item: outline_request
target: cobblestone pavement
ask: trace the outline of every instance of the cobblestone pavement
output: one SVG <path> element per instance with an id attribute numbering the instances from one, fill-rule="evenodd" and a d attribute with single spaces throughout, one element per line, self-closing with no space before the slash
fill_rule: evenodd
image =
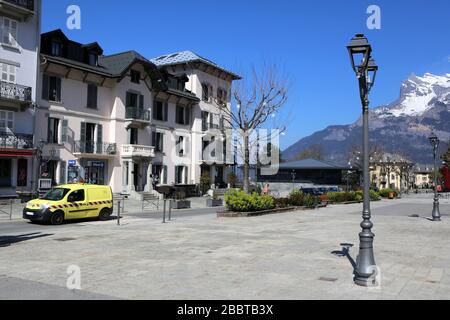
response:
<path id="1" fill-rule="evenodd" d="M 331 254 L 342 249 L 341 243 L 355 244 L 349 254 L 356 259 L 361 208 L 360 204 L 331 206 L 324 209 L 286 213 L 251 218 L 219 219 L 212 215 L 180 216 L 170 224 L 162 224 L 159 220 L 125 216 L 120 227 L 114 222 L 86 222 L 47 229 L 31 234 L 0 234 L 0 260 L 6 262 L 0 265 L 0 298 L 32 298 L 40 291 L 44 291 L 46 296 L 73 299 L 91 298 L 152 299 L 375 299 L 450 299 L 450 199 L 443 199 L 441 205 L 444 220 L 439 223 L 428 221 L 432 208 L 431 195 L 412 196 L 398 200 L 373 203 L 375 242 L 375 256 L 381 271 L 381 287 L 369 289 L 355 286 L 352 281 L 352 266 L 347 258 Z M 75 264 L 81 268 L 81 293 L 62 295 L 57 292 L 66 290 L 67 267 Z M 14 281 L 20 284 L 20 290 L 2 290 Z"/>

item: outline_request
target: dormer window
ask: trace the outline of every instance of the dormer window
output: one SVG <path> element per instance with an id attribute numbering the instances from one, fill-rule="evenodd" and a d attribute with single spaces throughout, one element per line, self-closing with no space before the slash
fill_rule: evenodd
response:
<path id="1" fill-rule="evenodd" d="M 131 82 L 139 84 L 140 82 L 141 77 L 141 73 L 140 72 L 135 70 L 131 70 L 130 77 L 131 75 Z"/>
<path id="2" fill-rule="evenodd" d="M 94 53 L 89 53 L 88 56 L 88 61 L 89 65 L 93 66 L 97 66 L 98 64 L 98 55 Z"/>
<path id="3" fill-rule="evenodd" d="M 63 47 L 61 42 L 56 41 L 52 41 L 51 46 L 51 52 L 52 56 L 62 57 L 62 49 Z"/>

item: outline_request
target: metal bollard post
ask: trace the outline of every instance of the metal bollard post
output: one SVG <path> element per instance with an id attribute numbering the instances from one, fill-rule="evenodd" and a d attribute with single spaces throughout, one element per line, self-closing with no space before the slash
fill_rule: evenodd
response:
<path id="1" fill-rule="evenodd" d="M 163 223 L 166 223 L 166 205 L 167 201 L 165 198 L 164 202 L 163 217 Z"/>
<path id="2" fill-rule="evenodd" d="M 168 221 L 171 222 L 172 207 L 172 199 L 170 199 L 169 202 L 169 214 Z"/>
<path id="3" fill-rule="evenodd" d="M 121 213 L 121 202 L 119 199 L 118 204 L 118 210 L 117 223 L 118 227 L 120 225 Z"/>
<path id="4" fill-rule="evenodd" d="M 13 201 L 15 200 L 11 200 L 10 207 L 10 218 L 9 216 L 10 220 L 12 220 L 13 205 Z"/>

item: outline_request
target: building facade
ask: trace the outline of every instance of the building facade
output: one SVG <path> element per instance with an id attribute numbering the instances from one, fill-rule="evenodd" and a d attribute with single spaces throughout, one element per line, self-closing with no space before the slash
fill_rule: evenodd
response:
<path id="1" fill-rule="evenodd" d="M 41 0 L 0 0 L 0 134 L 0 197 L 8 197 L 23 193 L 31 193 L 33 188 L 35 173 L 35 142 L 33 136 L 35 129 L 35 111 L 34 107 L 37 100 L 37 78 L 39 61 Z"/>
<path id="2" fill-rule="evenodd" d="M 371 162 L 371 185 L 381 190 L 385 189 L 408 190 L 414 187 L 414 164 L 405 158 L 399 155 L 384 154 L 376 161 Z"/>
<path id="3" fill-rule="evenodd" d="M 53 185 L 77 181 L 112 186 L 113 192 L 138 197 L 145 192 L 154 192 L 154 186 L 195 185 L 199 183 L 202 167 L 202 138 L 207 134 L 203 130 L 202 87 L 203 77 L 219 83 L 228 92 L 220 97 L 226 100 L 226 107 L 230 107 L 229 92 L 232 80 L 238 77 L 222 70 L 219 75 L 212 67 L 202 72 L 194 67 L 188 68 L 185 62 L 169 63 L 163 58 L 148 60 L 138 53 L 132 51 L 106 56 L 98 43 L 82 44 L 69 40 L 60 29 L 42 35 L 42 62 L 39 79 L 41 89 L 36 133 L 41 143 L 42 154 L 38 171 L 40 180 L 49 182 Z M 211 170 L 217 176 L 217 170 L 223 179 L 225 172 L 214 168 L 226 163 L 215 160 Z M 190 53 L 189 63 L 202 58 Z M 211 123 L 220 127 L 218 120 L 211 116 Z M 185 56 L 181 53 L 164 56 L 168 57 Z"/>

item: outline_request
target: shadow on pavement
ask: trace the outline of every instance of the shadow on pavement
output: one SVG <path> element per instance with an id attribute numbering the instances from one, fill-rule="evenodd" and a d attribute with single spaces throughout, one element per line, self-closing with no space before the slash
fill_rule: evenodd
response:
<path id="1" fill-rule="evenodd" d="M 330 253 L 332 254 L 339 257 L 346 257 L 349 261 L 354 269 L 356 269 L 356 264 L 355 260 L 351 257 L 350 252 L 350 247 L 351 249 L 354 245 L 353 244 L 343 243 L 339 245 L 343 246 L 342 247 L 342 250 L 338 251 L 334 251 Z"/>
<path id="2" fill-rule="evenodd" d="M 51 236 L 54 234 L 29 233 L 31 234 L 26 234 L 14 236 L 0 236 L 0 248 L 10 246 L 10 245 L 22 242 L 40 238 Z"/>

